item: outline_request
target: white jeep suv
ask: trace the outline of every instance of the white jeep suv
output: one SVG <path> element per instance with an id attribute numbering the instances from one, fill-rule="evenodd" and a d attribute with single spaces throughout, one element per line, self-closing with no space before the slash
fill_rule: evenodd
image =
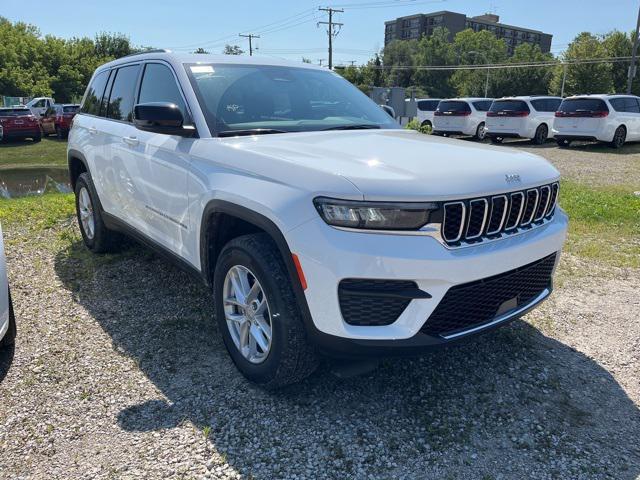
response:
<path id="1" fill-rule="evenodd" d="M 577 140 L 608 142 L 615 149 L 621 148 L 627 140 L 635 141 L 640 140 L 640 98 L 632 95 L 616 95 L 602 94 L 600 95 L 582 95 L 565 98 L 556 112 L 553 127 L 553 133 L 559 146 L 568 147 L 572 141 Z"/>
<path id="2" fill-rule="evenodd" d="M 434 114 L 433 125 L 433 134 L 438 135 L 459 135 L 472 136 L 478 140 L 484 140 L 485 136 L 485 125 L 487 113 L 490 108 L 492 103 L 492 99 L 486 98 L 456 98 L 452 99 L 441 100 Z"/>
<path id="3" fill-rule="evenodd" d="M 547 162 L 534 155 L 432 137 L 400 128 L 383 110 L 339 75 L 322 68 L 253 57 L 181 55 L 159 50 L 122 58 L 97 68 L 69 135 L 68 158 L 81 232 L 88 248 L 99 253 L 117 247 L 119 234 L 125 233 L 163 252 L 212 288 L 218 329 L 235 364 L 250 380 L 270 387 L 298 381 L 314 370 L 320 354 L 339 356 L 381 356 L 397 352 L 413 353 L 459 341 L 516 319 L 551 294 L 553 273 L 566 235 L 567 217 L 557 205 L 559 172 Z"/>
<path id="4" fill-rule="evenodd" d="M 547 139 L 553 136 L 551 129 L 554 119 L 554 115 L 563 100 L 559 97 L 543 96 L 521 96 L 517 97 L 506 97 L 494 100 L 487 114 L 486 127 L 486 134 L 493 143 L 500 143 L 506 138 L 520 138 L 531 139 L 534 144 L 541 145 L 545 143 Z"/>

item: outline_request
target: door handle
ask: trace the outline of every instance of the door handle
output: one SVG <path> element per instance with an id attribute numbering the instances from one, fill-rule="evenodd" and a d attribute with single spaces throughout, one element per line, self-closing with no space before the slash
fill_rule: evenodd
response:
<path id="1" fill-rule="evenodd" d="M 94 127 L 89 127 L 88 129 L 89 133 L 93 135 L 97 134 L 97 129 Z"/>
<path id="2" fill-rule="evenodd" d="M 136 146 L 139 144 L 139 140 L 135 137 L 134 136 L 130 136 L 128 137 L 124 137 L 123 140 L 126 143 L 131 146 Z"/>

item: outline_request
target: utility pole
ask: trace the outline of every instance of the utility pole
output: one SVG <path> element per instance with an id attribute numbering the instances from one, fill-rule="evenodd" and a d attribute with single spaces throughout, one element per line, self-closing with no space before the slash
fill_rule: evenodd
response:
<path id="1" fill-rule="evenodd" d="M 634 42 L 632 52 L 632 56 L 631 63 L 629 67 L 628 75 L 627 90 L 626 94 L 631 94 L 632 82 L 636 72 L 636 59 L 639 41 L 640 27 L 640 9 L 639 9 Z"/>
<path id="2" fill-rule="evenodd" d="M 563 63 L 563 73 L 561 89 L 561 97 L 564 98 L 564 94 L 566 78 L 567 74 L 567 64 L 565 63 Z"/>
<path id="3" fill-rule="evenodd" d="M 260 36 L 259 35 L 247 34 L 239 34 L 239 36 L 244 38 L 248 38 L 249 42 L 249 46 L 250 56 L 252 56 L 253 49 L 252 44 L 252 39 L 255 38 L 260 38 Z"/>
<path id="4" fill-rule="evenodd" d="M 319 8 L 319 11 L 323 11 L 328 12 L 329 17 L 327 22 L 318 22 L 318 26 L 322 24 L 328 26 L 327 30 L 329 42 L 328 53 L 328 66 L 331 70 L 333 66 L 333 62 L 332 49 L 333 51 L 332 42 L 333 38 L 339 34 L 340 28 L 344 25 L 341 23 L 333 22 L 333 13 L 342 13 L 345 11 L 342 9 L 335 9 L 328 7 L 325 8 Z"/>
<path id="5" fill-rule="evenodd" d="M 323 64 L 324 59 L 318 59 L 319 65 L 321 68 L 322 66 L 322 62 Z"/>
<path id="6" fill-rule="evenodd" d="M 349 60 L 349 64 L 350 63 L 352 67 L 356 64 L 356 61 L 354 60 Z"/>

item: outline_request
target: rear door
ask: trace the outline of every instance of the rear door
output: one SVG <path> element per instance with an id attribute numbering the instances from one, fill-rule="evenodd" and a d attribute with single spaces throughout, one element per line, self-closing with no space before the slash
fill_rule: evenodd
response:
<path id="1" fill-rule="evenodd" d="M 132 162 L 127 166 L 133 176 L 140 180 L 136 183 L 135 200 L 141 210 L 143 227 L 146 233 L 166 248 L 182 256 L 186 256 L 183 239 L 188 229 L 188 207 L 187 174 L 190 162 L 188 154 L 195 140 L 191 138 L 147 132 L 135 128 L 131 135 L 137 140 L 126 145 Z M 163 62 L 148 62 L 144 66 L 136 103 L 170 102 L 176 105 L 180 108 L 186 123 L 191 123 L 191 117 L 181 90 L 171 67 Z"/>
<path id="2" fill-rule="evenodd" d="M 140 206 L 135 200 L 139 194 L 138 190 L 143 179 L 137 178 L 131 167 L 134 163 L 134 157 L 129 146 L 136 143 L 135 136 L 136 130 L 132 125 L 134 99 L 140 68 L 140 63 L 120 66 L 112 72 L 102 108 L 106 117 L 102 133 L 105 152 L 105 161 L 99 170 L 102 182 L 108 191 L 109 203 L 113 213 L 130 225 L 137 227 L 142 227 L 142 210 Z"/>

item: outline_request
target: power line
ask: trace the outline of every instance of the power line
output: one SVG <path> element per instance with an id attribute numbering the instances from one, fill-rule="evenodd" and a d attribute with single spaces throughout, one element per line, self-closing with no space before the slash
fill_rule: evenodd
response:
<path id="1" fill-rule="evenodd" d="M 248 38 L 249 44 L 249 48 L 250 56 L 252 56 L 253 50 L 252 43 L 252 39 L 255 38 L 260 38 L 260 36 L 259 35 L 249 34 L 239 34 L 239 37 Z"/>
<path id="2" fill-rule="evenodd" d="M 331 70 L 333 66 L 333 57 L 332 59 L 333 50 L 332 46 L 333 38 L 337 36 L 340 30 L 344 23 L 333 22 L 333 13 L 342 13 L 345 11 L 341 9 L 336 9 L 329 7 L 325 8 L 318 8 L 319 11 L 323 11 L 328 12 L 328 22 L 318 22 L 318 26 L 322 24 L 327 25 L 327 31 L 329 44 L 328 47 L 328 68 Z"/>

